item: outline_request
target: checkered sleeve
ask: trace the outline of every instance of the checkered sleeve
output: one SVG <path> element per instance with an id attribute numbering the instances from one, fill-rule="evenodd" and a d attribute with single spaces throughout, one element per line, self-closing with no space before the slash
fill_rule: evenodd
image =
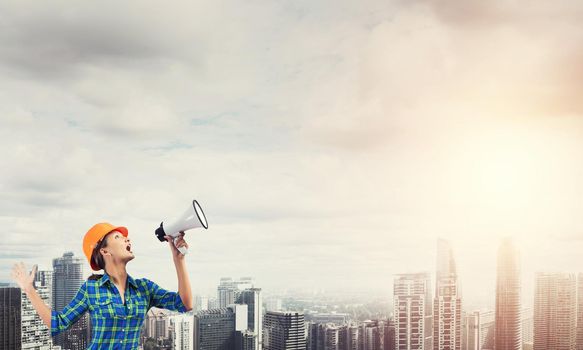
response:
<path id="1" fill-rule="evenodd" d="M 54 336 L 59 333 L 68 329 L 72 325 L 86 312 L 88 307 L 87 282 L 84 282 L 81 286 L 72 301 L 60 312 L 53 310 L 51 314 L 51 336 Z"/>
<path id="2" fill-rule="evenodd" d="M 173 311 L 183 312 L 187 311 L 185 306 L 182 301 L 180 295 L 176 292 L 171 292 L 164 289 L 160 287 L 155 283 L 149 280 L 145 279 L 147 287 L 150 292 L 150 306 L 161 308 Z"/>

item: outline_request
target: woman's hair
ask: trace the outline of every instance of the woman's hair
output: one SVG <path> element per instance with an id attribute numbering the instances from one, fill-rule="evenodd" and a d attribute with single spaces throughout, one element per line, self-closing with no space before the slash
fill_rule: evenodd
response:
<path id="1" fill-rule="evenodd" d="M 107 247 L 107 238 L 109 234 L 107 234 L 99 241 L 98 241 L 92 252 L 91 259 L 92 263 L 97 266 L 101 269 L 105 271 L 105 261 L 102 254 L 101 255 L 100 249 L 103 248 Z M 96 280 L 100 279 L 103 275 L 101 274 L 93 274 L 87 279 L 92 280 Z"/>

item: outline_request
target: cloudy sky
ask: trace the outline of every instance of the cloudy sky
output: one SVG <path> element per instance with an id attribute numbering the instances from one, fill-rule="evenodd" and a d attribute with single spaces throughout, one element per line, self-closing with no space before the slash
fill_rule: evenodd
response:
<path id="1" fill-rule="evenodd" d="M 187 258 L 195 292 L 212 291 L 221 276 L 253 276 L 264 290 L 313 288 L 391 291 L 393 273 L 435 271 L 436 238 L 448 238 L 454 247 L 464 294 L 470 305 L 489 304 L 494 298 L 496 249 L 502 237 L 513 236 L 521 250 L 525 296 L 532 293 L 533 271 L 578 271 L 583 262 L 583 97 L 583 5 L 577 1 L 505 1 L 401 0 L 245 1 L 178 1 L 161 8 L 158 2 L 138 1 L 115 2 L 3 1 L 0 5 L 0 223 L 4 232 L 0 244 L 0 280 L 8 280 L 10 265 L 19 260 L 49 268 L 52 259 L 69 250 L 82 257 L 81 242 L 85 231 L 98 221 L 128 226 L 137 257 L 129 266 L 130 275 L 148 277 L 171 289 L 176 284 L 168 248 L 155 239 L 153 231 L 162 220 L 182 212 L 194 197 L 203 205 L 211 228 L 187 233 L 192 249 Z"/>

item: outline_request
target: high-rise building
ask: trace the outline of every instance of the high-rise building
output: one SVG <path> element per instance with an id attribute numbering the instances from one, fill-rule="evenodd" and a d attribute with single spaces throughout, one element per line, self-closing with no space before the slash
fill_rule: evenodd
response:
<path id="1" fill-rule="evenodd" d="M 433 314 L 433 350 L 461 350 L 461 297 L 458 282 L 455 262 L 452 250 L 448 241 L 439 238 L 437 245 L 437 258 L 436 289 Z"/>
<path id="2" fill-rule="evenodd" d="M 462 325 L 463 323 L 462 340 L 462 350 L 481 350 L 480 343 L 480 311 L 475 311 L 464 315 Z"/>
<path id="3" fill-rule="evenodd" d="M 173 350 L 194 350 L 193 333 L 194 319 L 191 314 L 176 314 L 168 317 L 169 322 L 172 333 L 171 337 L 173 341 Z"/>
<path id="4" fill-rule="evenodd" d="M 208 310 L 209 308 L 209 298 L 206 296 L 197 296 L 196 299 L 196 306 L 195 311 L 201 311 Z"/>
<path id="5" fill-rule="evenodd" d="M 398 274 L 394 281 L 394 291 L 393 296 L 395 319 L 395 348 L 398 350 L 428 350 L 433 349 L 433 331 L 432 327 L 433 319 L 433 314 L 430 277 L 429 273 Z"/>
<path id="6" fill-rule="evenodd" d="M 83 268 L 84 260 L 74 256 L 73 252 L 65 252 L 62 257 L 53 259 L 53 290 L 52 295 L 53 303 L 53 309 L 60 312 L 65 306 L 69 304 L 76 294 L 83 281 Z M 61 346 L 63 350 L 83 350 L 87 348 L 90 335 L 88 313 L 79 319 L 70 329 L 57 335 L 53 338 L 54 344 Z"/>
<path id="7" fill-rule="evenodd" d="M 170 313 L 166 310 L 162 309 L 152 308 L 148 312 L 144 321 L 142 334 L 141 335 L 142 344 L 149 338 L 153 339 L 156 344 L 162 344 L 166 343 L 170 340 L 171 332 L 171 328 L 169 322 Z"/>
<path id="8" fill-rule="evenodd" d="M 247 328 L 247 305 L 232 305 L 226 308 L 212 309 L 198 312 L 194 317 L 194 349 L 199 350 L 230 350 L 234 348 L 239 334 L 236 332 L 244 332 Z"/>
<path id="9" fill-rule="evenodd" d="M 319 342 L 320 334 L 320 329 L 321 325 L 317 323 L 313 322 L 307 322 L 305 323 L 306 327 L 307 337 L 306 349 L 309 350 L 318 350 L 320 347 L 318 343 Z M 322 346 L 323 348 L 323 343 Z"/>
<path id="10" fill-rule="evenodd" d="M 218 308 L 224 308 L 232 304 L 235 304 L 238 297 L 241 291 L 247 289 L 253 288 L 253 279 L 250 277 L 243 277 L 238 280 L 234 280 L 229 277 L 224 277 L 220 279 L 220 283 L 217 288 L 217 292 Z"/>
<path id="11" fill-rule="evenodd" d="M 240 350 L 257 350 L 256 345 L 256 336 L 253 332 L 249 331 L 244 331 L 240 332 L 236 332 L 236 344 L 235 349 Z"/>
<path id="12" fill-rule="evenodd" d="M 325 326 L 324 333 L 324 348 L 321 350 L 344 350 L 341 344 L 342 339 L 341 334 L 341 327 L 333 324 Z"/>
<path id="13" fill-rule="evenodd" d="M 26 295 L 17 287 L 7 285 L 0 287 L 0 350 L 6 349 L 39 350 L 51 350 L 53 345 L 49 329 L 44 323 L 34 308 L 31 302 Z M 51 302 L 51 295 L 52 275 L 51 271 L 37 271 L 34 284 L 36 290 L 42 300 L 50 306 Z"/>
<path id="14" fill-rule="evenodd" d="M 463 321 L 462 342 L 462 350 L 494 350 L 494 311 L 475 311 L 464 315 Z"/>
<path id="15" fill-rule="evenodd" d="M 537 273 L 535 283 L 534 335 L 534 350 L 575 350 L 576 344 L 576 324 L 577 320 L 576 309 L 576 280 L 574 274 L 560 273 Z"/>
<path id="16" fill-rule="evenodd" d="M 495 321 L 495 350 L 521 350 L 522 346 L 521 302 L 521 286 L 519 256 L 518 252 L 514 245 L 510 239 L 504 239 L 498 251 L 497 268 L 496 298 Z"/>
<path id="17" fill-rule="evenodd" d="M 236 300 L 237 304 L 243 304 L 247 305 L 248 314 L 247 323 L 248 330 L 255 335 L 253 338 L 255 342 L 254 346 L 257 350 L 262 349 L 263 337 L 262 330 L 263 332 L 263 305 L 261 293 L 261 288 L 249 288 L 241 291 L 240 292 Z M 248 335 L 246 339 L 250 338 Z"/>
<path id="18" fill-rule="evenodd" d="M 480 342 L 481 350 L 494 350 L 495 342 L 495 311 L 490 310 L 488 311 L 480 311 Z"/>
<path id="19" fill-rule="evenodd" d="M 358 326 L 356 325 L 348 325 L 347 328 L 347 332 L 346 349 L 349 350 L 359 350 L 359 344 L 361 343 L 360 338 L 360 331 Z M 394 340 L 394 328 L 393 330 L 393 342 Z"/>
<path id="20" fill-rule="evenodd" d="M 360 328 L 360 337 L 361 343 L 360 350 L 384 350 L 384 324 L 382 321 L 374 320 L 369 320 L 363 322 Z"/>
<path id="21" fill-rule="evenodd" d="M 2 285 L 0 288 L 0 350 L 21 350 L 21 302 L 22 298 L 20 288 L 7 285 Z"/>
<path id="22" fill-rule="evenodd" d="M 578 303 L 577 312 L 577 347 L 576 345 L 577 350 L 583 350 L 583 273 L 578 273 L 577 285 L 578 293 L 577 291 L 578 298 L 577 305 Z"/>
<path id="23" fill-rule="evenodd" d="M 33 350 L 47 350 L 52 348 L 52 340 L 50 331 L 40 317 L 25 293 L 21 294 L 21 333 L 22 350 L 28 349 Z M 52 271 L 37 271 L 35 278 L 35 288 L 40 297 L 47 305 L 51 306 L 52 286 Z"/>
<path id="24" fill-rule="evenodd" d="M 304 315 L 302 312 L 285 312 L 269 311 L 264 315 L 263 350 L 306 350 L 306 335 Z"/>
<path id="25" fill-rule="evenodd" d="M 393 320 L 389 319 L 385 324 L 384 337 L 384 350 L 395 350 L 395 325 Z M 347 350 L 359 350 L 357 349 L 347 348 L 349 349 Z"/>
<path id="26" fill-rule="evenodd" d="M 532 308 L 523 308 L 521 312 L 522 334 L 522 350 L 532 350 L 534 342 L 534 316 Z"/>

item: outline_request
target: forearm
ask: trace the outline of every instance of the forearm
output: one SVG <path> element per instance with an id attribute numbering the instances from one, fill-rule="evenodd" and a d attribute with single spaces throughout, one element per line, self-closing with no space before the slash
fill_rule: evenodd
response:
<path id="1" fill-rule="evenodd" d="M 183 258 L 181 259 L 174 259 L 174 262 L 177 274 L 178 282 L 178 292 L 183 303 L 188 311 L 193 310 L 193 300 L 190 281 L 186 268 L 186 264 Z"/>
<path id="2" fill-rule="evenodd" d="M 45 303 L 34 288 L 34 287 L 30 286 L 30 287 L 23 290 L 23 291 L 27 296 L 34 308 L 37 312 L 39 316 L 48 328 L 50 331 L 51 327 L 51 311 L 49 307 Z"/>

